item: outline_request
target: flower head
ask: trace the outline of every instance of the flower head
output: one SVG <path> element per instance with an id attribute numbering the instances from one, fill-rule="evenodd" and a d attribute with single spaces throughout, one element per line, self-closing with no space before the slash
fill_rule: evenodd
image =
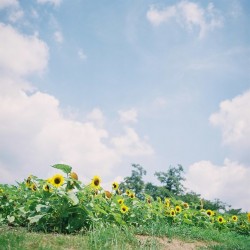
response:
<path id="1" fill-rule="evenodd" d="M 109 191 L 105 191 L 105 197 L 109 199 L 113 196 L 112 195 Z"/>
<path id="2" fill-rule="evenodd" d="M 184 204 L 183 202 L 183 206 L 186 210 L 187 209 L 189 208 L 189 204 L 185 202 Z"/>
<path id="3" fill-rule="evenodd" d="M 77 180 L 78 180 L 78 176 L 75 172 L 71 172 L 70 175 L 71 178 Z"/>
<path id="4" fill-rule="evenodd" d="M 171 209 L 170 214 L 171 218 L 172 217 L 176 216 L 176 213 L 174 209 Z"/>
<path id="5" fill-rule="evenodd" d="M 235 223 L 238 219 L 239 218 L 235 215 L 234 216 L 233 214 L 232 219 Z"/>
<path id="6" fill-rule="evenodd" d="M 176 206 L 175 209 L 176 213 L 180 213 L 182 210 L 183 209 L 179 206 Z"/>
<path id="7" fill-rule="evenodd" d="M 94 176 L 91 183 L 92 187 L 96 188 L 94 189 L 99 189 L 100 188 L 101 178 L 98 176 Z"/>
<path id="8" fill-rule="evenodd" d="M 37 185 L 36 187 L 35 183 L 32 183 L 30 187 L 32 191 L 36 191 L 37 189 Z"/>
<path id="9" fill-rule="evenodd" d="M 249 211 L 247 217 L 248 215 L 248 222 L 250 222 L 250 213 Z"/>
<path id="10" fill-rule="evenodd" d="M 224 218 L 222 216 L 218 216 L 217 221 L 221 224 L 225 222 Z"/>
<path id="11" fill-rule="evenodd" d="M 129 209 L 126 205 L 122 205 L 120 209 L 121 212 L 125 214 L 126 213 L 127 213 Z"/>
<path id="12" fill-rule="evenodd" d="M 48 192 L 52 189 L 51 188 L 48 183 L 43 185 L 43 190 L 47 192 Z"/>
<path id="13" fill-rule="evenodd" d="M 55 175 L 51 178 L 50 183 L 54 186 L 58 188 L 59 187 L 63 185 L 64 181 L 64 177 L 60 174 L 57 174 Z"/>
<path id="14" fill-rule="evenodd" d="M 124 202 L 124 200 L 122 199 L 118 199 L 118 202 L 121 206 Z"/>
<path id="15" fill-rule="evenodd" d="M 206 213 L 208 216 L 213 216 L 214 214 L 215 213 L 211 210 L 207 210 Z"/>
<path id="16" fill-rule="evenodd" d="M 134 193 L 130 193 L 129 197 L 130 195 L 130 198 L 134 199 L 135 198 L 135 194 Z"/>
<path id="17" fill-rule="evenodd" d="M 118 190 L 119 184 L 117 182 L 113 182 L 112 185 L 112 187 L 114 190 Z"/>

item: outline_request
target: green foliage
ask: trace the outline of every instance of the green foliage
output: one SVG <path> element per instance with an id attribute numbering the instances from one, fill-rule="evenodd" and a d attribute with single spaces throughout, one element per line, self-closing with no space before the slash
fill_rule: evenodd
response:
<path id="1" fill-rule="evenodd" d="M 174 226 L 186 225 L 186 226 L 225 231 L 236 232 L 243 235 L 250 235 L 250 231 L 249 214 L 243 213 L 234 216 L 230 213 L 221 213 L 217 210 L 222 208 L 225 205 L 216 199 L 214 203 L 201 200 L 199 195 L 192 193 L 180 196 L 172 195 L 168 189 L 164 187 L 158 187 L 150 183 L 144 184 L 142 177 L 147 172 L 139 165 L 134 165 L 131 177 L 125 180 L 124 191 L 114 188 L 110 193 L 100 187 L 100 178 L 95 175 L 95 179 L 99 179 L 98 183 L 93 182 L 86 185 L 75 179 L 64 169 L 68 173 L 64 178 L 61 174 L 57 174 L 47 180 L 40 179 L 34 176 L 30 176 L 25 180 L 16 186 L 12 185 L 0 185 L 0 225 L 22 226 L 36 231 L 70 233 L 85 231 L 91 230 L 96 227 L 105 227 L 108 225 L 113 225 L 126 228 L 132 227 L 136 228 L 149 227 L 155 223 Z M 207 210 L 210 208 L 207 204 L 219 209 Z M 131 190 L 126 189 L 131 186 Z M 145 189 L 148 193 L 143 193 Z"/>
<path id="2" fill-rule="evenodd" d="M 132 170 L 131 176 L 127 177 L 125 177 L 123 182 L 120 185 L 120 190 L 123 192 L 127 191 L 125 190 L 127 189 L 131 190 L 136 193 L 137 197 L 139 198 L 143 198 L 143 192 L 145 185 L 144 181 L 142 179 L 145 174 L 146 176 L 146 170 L 142 169 L 144 168 L 138 164 L 132 164 L 133 169 Z"/>
<path id="3" fill-rule="evenodd" d="M 155 172 L 155 176 L 157 176 L 157 178 L 164 186 L 167 190 L 175 195 L 179 195 L 183 193 L 184 191 L 184 187 L 181 182 L 182 181 L 186 180 L 185 179 L 182 175 L 184 170 L 183 169 L 182 165 L 178 165 L 178 167 L 174 167 L 170 166 L 167 172 Z"/>
<path id="4" fill-rule="evenodd" d="M 72 168 L 71 166 L 63 164 L 56 164 L 52 166 L 52 167 L 63 171 L 64 173 L 69 174 L 71 172 Z"/>

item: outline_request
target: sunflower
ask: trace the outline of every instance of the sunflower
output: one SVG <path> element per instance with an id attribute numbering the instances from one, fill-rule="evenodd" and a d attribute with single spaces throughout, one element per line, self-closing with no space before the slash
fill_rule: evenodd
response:
<path id="1" fill-rule="evenodd" d="M 62 185 L 63 185 L 64 181 L 64 177 L 60 174 L 57 174 L 55 175 L 51 178 L 50 183 L 54 186 L 58 188 L 59 187 Z"/>
<path id="2" fill-rule="evenodd" d="M 43 185 L 43 190 L 47 192 L 50 192 L 51 190 L 51 189 L 48 183 Z"/>
<path id="3" fill-rule="evenodd" d="M 213 216 L 214 214 L 215 213 L 211 210 L 207 210 L 206 213 L 208 216 Z"/>
<path id="4" fill-rule="evenodd" d="M 105 191 L 105 197 L 109 199 L 113 196 L 112 195 L 109 191 Z"/>
<path id="5" fill-rule="evenodd" d="M 172 217 L 176 216 L 176 213 L 174 209 L 171 209 L 170 214 L 171 218 Z"/>
<path id="6" fill-rule="evenodd" d="M 129 209 L 126 205 L 122 205 L 120 211 L 125 214 L 126 213 L 127 213 Z"/>
<path id="7" fill-rule="evenodd" d="M 129 197 L 131 193 L 131 191 L 127 189 L 126 192 L 126 193 Z"/>
<path id="8" fill-rule="evenodd" d="M 221 223 L 225 222 L 224 218 L 221 216 L 220 215 L 217 219 L 218 222 Z"/>
<path id="9" fill-rule="evenodd" d="M 233 221 L 236 222 L 237 222 L 238 218 L 236 215 L 233 215 L 232 218 Z"/>
<path id="10" fill-rule="evenodd" d="M 247 217 L 248 215 L 248 220 L 250 223 L 250 213 L 249 211 Z"/>
<path id="11" fill-rule="evenodd" d="M 184 204 L 183 202 L 183 206 L 186 210 L 187 209 L 189 208 L 189 204 L 185 202 Z"/>
<path id="12" fill-rule="evenodd" d="M 91 184 L 93 188 L 98 189 L 100 188 L 101 178 L 98 176 L 94 176 L 92 180 Z"/>
<path id="13" fill-rule="evenodd" d="M 180 213 L 182 210 L 183 209 L 179 206 L 176 206 L 175 209 L 176 213 Z"/>
<path id="14" fill-rule="evenodd" d="M 146 199 L 148 204 L 151 204 L 152 200 L 151 202 L 151 198 L 148 198 Z"/>
<path id="15" fill-rule="evenodd" d="M 31 174 L 27 179 L 25 183 L 26 187 L 29 187 L 27 188 L 31 187 L 32 183 L 31 178 L 32 178 Z"/>
<path id="16" fill-rule="evenodd" d="M 118 202 L 121 206 L 124 202 L 124 200 L 122 199 L 118 199 Z"/>
<path id="17" fill-rule="evenodd" d="M 134 199 L 135 198 L 135 194 L 134 193 L 130 193 L 129 197 L 130 195 L 130 198 Z"/>
<path id="18" fill-rule="evenodd" d="M 36 191 L 37 189 L 37 187 L 33 182 L 30 187 L 32 191 Z"/>
<path id="19" fill-rule="evenodd" d="M 78 176 L 75 172 L 71 172 L 70 175 L 71 178 L 77 180 L 78 180 Z"/>
<path id="20" fill-rule="evenodd" d="M 112 185 L 112 187 L 114 190 L 118 190 L 119 184 L 117 182 L 113 182 Z"/>
<path id="21" fill-rule="evenodd" d="M 165 199 L 165 207 L 170 207 L 170 199 L 166 198 Z"/>

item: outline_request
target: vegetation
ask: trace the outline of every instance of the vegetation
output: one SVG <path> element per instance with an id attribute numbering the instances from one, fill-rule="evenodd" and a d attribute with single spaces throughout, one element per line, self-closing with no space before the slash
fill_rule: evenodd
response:
<path id="1" fill-rule="evenodd" d="M 158 249 L 162 243 L 157 237 L 164 237 L 191 240 L 209 241 L 207 245 L 214 249 L 250 249 L 250 213 L 242 213 L 240 209 L 226 209 L 226 204 L 218 200 L 212 201 L 201 199 L 200 195 L 193 192 L 185 193 L 185 189 L 181 182 L 184 180 L 182 166 L 170 167 L 167 172 L 156 172 L 155 175 L 160 182 L 162 186 L 158 186 L 142 181 L 147 172 L 138 164 L 133 165 L 131 176 L 125 177 L 122 183 L 113 182 L 111 191 L 104 190 L 101 186 L 101 180 L 100 176 L 94 176 L 90 184 L 84 185 L 68 165 L 56 164 L 54 168 L 61 170 L 64 174 L 57 174 L 47 180 L 40 179 L 34 176 L 30 176 L 18 185 L 0 185 L 0 244 L 8 249 L 20 249 L 31 248 L 26 244 L 31 244 L 33 248 L 46 249 L 52 248 L 54 244 L 63 244 L 65 248 L 78 249 L 82 246 L 95 249 L 114 248 L 118 249 L 141 248 Z M 32 233 L 31 236 L 37 237 L 38 240 L 27 241 L 27 231 L 51 233 L 45 247 L 42 240 L 45 235 Z M 74 234 L 67 244 L 55 233 Z M 141 239 L 138 235 L 147 235 L 146 241 Z"/>

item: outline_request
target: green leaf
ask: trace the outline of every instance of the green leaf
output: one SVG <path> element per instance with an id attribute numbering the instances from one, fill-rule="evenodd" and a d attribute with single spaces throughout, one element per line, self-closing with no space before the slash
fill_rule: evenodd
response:
<path id="1" fill-rule="evenodd" d="M 37 215 L 32 217 L 30 217 L 27 219 L 31 222 L 29 223 L 37 223 L 45 214 L 41 215 Z"/>
<path id="2" fill-rule="evenodd" d="M 72 202 L 73 205 L 77 205 L 79 203 L 79 199 L 78 198 L 74 192 L 68 192 L 68 196 Z"/>
<path id="3" fill-rule="evenodd" d="M 39 212 L 46 212 L 48 210 L 48 206 L 40 204 L 36 205 L 36 211 Z"/>
<path id="4" fill-rule="evenodd" d="M 9 223 L 10 223 L 14 222 L 15 218 L 14 216 L 9 216 L 8 214 L 7 218 Z"/>
<path id="5" fill-rule="evenodd" d="M 73 168 L 68 165 L 62 164 L 56 164 L 51 167 L 62 170 L 64 173 L 69 174 L 71 171 L 72 169 Z"/>

